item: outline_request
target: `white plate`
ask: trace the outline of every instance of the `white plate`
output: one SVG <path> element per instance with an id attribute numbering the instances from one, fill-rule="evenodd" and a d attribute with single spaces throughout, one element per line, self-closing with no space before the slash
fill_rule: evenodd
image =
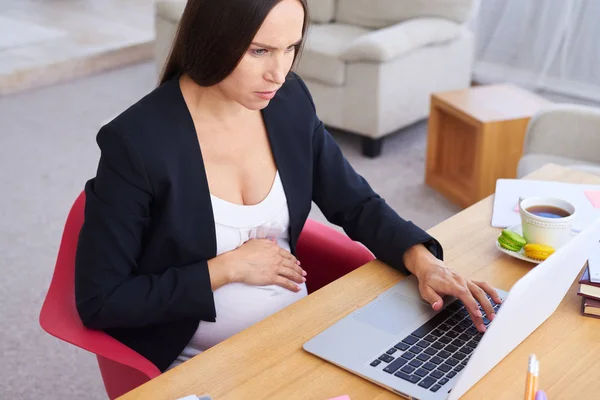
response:
<path id="1" fill-rule="evenodd" d="M 523 247 L 519 252 L 516 252 L 503 248 L 496 239 L 496 248 L 508 255 L 525 261 L 533 263 L 538 264 L 543 261 L 535 259 L 529 257 L 525 255 Z M 507 228 L 507 229 L 512 231 L 522 236 L 522 228 L 520 224 Z M 578 233 L 572 231 L 570 236 L 574 236 Z"/>

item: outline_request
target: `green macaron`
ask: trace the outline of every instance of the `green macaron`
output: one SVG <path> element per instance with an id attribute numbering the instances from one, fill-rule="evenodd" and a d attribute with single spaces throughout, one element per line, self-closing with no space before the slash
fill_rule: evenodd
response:
<path id="1" fill-rule="evenodd" d="M 520 251 L 526 243 L 526 240 L 520 235 L 508 229 L 504 229 L 498 239 L 500 246 L 506 249 L 516 252 Z"/>

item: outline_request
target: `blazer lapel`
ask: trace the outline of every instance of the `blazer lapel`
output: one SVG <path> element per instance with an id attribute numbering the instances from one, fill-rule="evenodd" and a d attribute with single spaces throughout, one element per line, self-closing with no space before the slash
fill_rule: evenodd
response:
<path id="1" fill-rule="evenodd" d="M 296 243 L 310 210 L 312 193 L 311 186 L 310 149 L 306 148 L 305 140 L 301 140 L 302 134 L 294 129 L 294 124 L 288 120 L 290 112 L 283 101 L 277 101 L 279 93 L 264 110 L 262 110 L 263 117 L 274 158 L 282 181 L 287 201 L 290 220 L 290 240 L 291 252 L 295 254 Z"/>
<path id="2" fill-rule="evenodd" d="M 217 254 L 217 247 L 215 222 L 210 193 L 202 152 L 192 117 L 188 109 L 181 91 L 178 77 L 168 83 L 172 85 L 173 99 L 168 104 L 172 111 L 173 118 L 172 123 L 174 131 L 179 133 L 176 138 L 173 134 L 173 140 L 178 142 L 177 153 L 172 155 L 180 165 L 181 180 L 185 186 L 185 194 L 180 200 L 182 206 L 179 211 L 186 214 L 179 216 L 179 220 L 186 226 L 182 230 L 186 232 L 196 232 L 201 229 L 200 234 L 195 234 L 186 238 L 194 242 L 194 248 L 200 251 L 200 257 L 207 260 L 214 258 Z"/>

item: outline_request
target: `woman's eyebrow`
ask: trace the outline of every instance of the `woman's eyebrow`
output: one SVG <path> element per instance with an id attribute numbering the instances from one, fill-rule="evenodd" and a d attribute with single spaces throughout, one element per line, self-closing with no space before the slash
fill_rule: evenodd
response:
<path id="1" fill-rule="evenodd" d="M 252 42 L 251 44 L 256 46 L 270 50 L 277 50 L 277 48 L 272 46 L 267 45 L 262 43 L 256 42 Z M 295 46 L 299 45 L 302 41 L 302 39 L 300 39 L 293 44 L 290 46 Z"/>

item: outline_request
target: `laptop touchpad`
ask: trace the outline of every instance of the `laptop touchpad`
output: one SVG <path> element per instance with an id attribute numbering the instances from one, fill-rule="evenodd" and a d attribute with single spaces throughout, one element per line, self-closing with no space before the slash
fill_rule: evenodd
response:
<path id="1" fill-rule="evenodd" d="M 403 330 L 411 323 L 427 314 L 434 315 L 430 305 L 416 299 L 404 296 L 397 292 L 391 291 L 386 294 L 357 313 L 354 318 L 358 321 L 368 324 L 376 328 L 392 334 L 396 334 Z"/>

